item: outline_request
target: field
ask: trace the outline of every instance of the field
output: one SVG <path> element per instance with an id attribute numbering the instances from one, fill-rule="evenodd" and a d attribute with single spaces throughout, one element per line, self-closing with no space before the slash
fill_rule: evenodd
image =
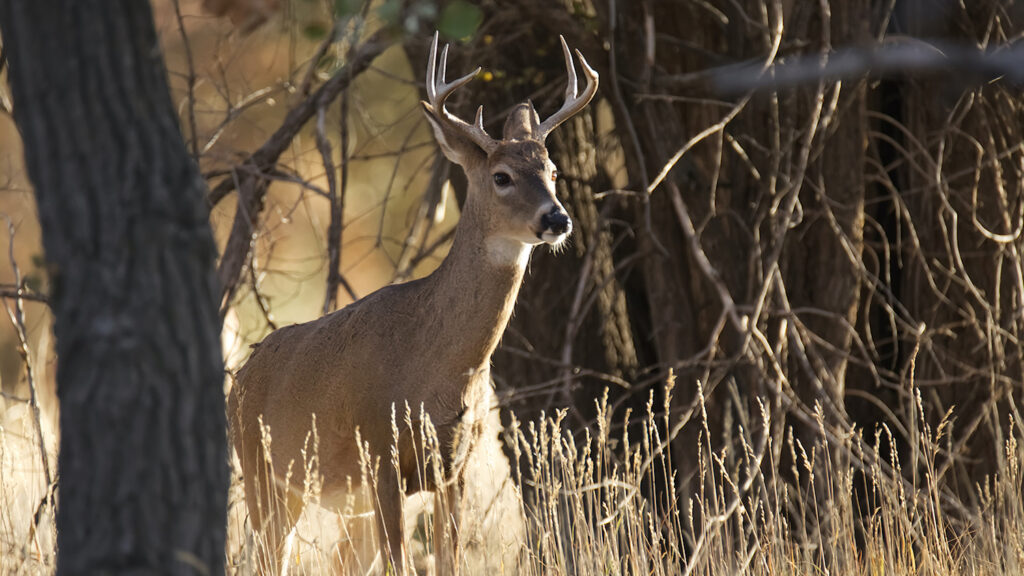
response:
<path id="1" fill-rule="evenodd" d="M 515 422 L 506 432 L 514 459 L 511 476 L 495 436 L 478 446 L 468 472 L 471 489 L 465 507 L 463 566 L 468 574 L 584 575 L 623 574 L 686 575 L 690 574 L 1011 575 L 1024 571 L 1024 521 L 1021 429 L 1015 421 L 998 475 L 979 484 L 969 500 L 952 500 L 935 481 L 936 467 L 927 465 L 917 476 L 905 473 L 897 460 L 877 461 L 867 466 L 825 466 L 825 476 L 814 476 L 814 459 L 841 462 L 860 454 L 885 452 L 892 439 L 884 429 L 865 436 L 851 434 L 830 453 L 808 453 L 791 438 L 780 447 L 763 438 L 738 438 L 742 453 L 709 450 L 712 424 L 703 420 L 699 470 L 668 473 L 672 459 L 663 448 L 677 421 L 664 417 L 664 407 L 651 403 L 627 434 L 609 418 L 609 407 L 598 398 L 601 416 L 598 427 L 574 438 L 557 416 L 530 423 Z M 55 528 L 49 507 L 41 506 L 46 490 L 38 449 L 24 405 L 6 411 L 0 443 L 0 574 L 32 575 L 53 573 Z M 318 574 L 341 570 L 346 574 L 380 573 L 367 542 L 361 554 L 348 551 L 349 543 L 365 538 L 368 515 L 334 513 L 311 507 L 302 518 L 291 547 L 290 574 Z M 240 480 L 237 474 L 231 490 L 228 557 L 230 575 L 254 573 L 254 547 L 263 544 L 247 524 Z M 407 509 L 411 551 L 418 574 L 432 574 L 429 498 L 410 497 Z M 944 440 L 945 424 L 934 430 L 921 425 L 919 449 L 932 464 Z M 702 490 L 687 501 L 669 497 L 680 473 L 698 473 Z M 792 455 L 793 470 L 779 470 L 781 452 Z M 307 502 L 317 502 L 315 484 L 306 494 Z M 650 486 L 670 487 L 656 496 L 649 495 Z M 344 555 L 350 559 L 342 569 L 338 559 Z"/>
<path id="2" fill-rule="evenodd" d="M 237 2 L 280 9 L 263 26 L 244 31 L 194 0 L 152 2 L 176 118 L 206 186 L 211 228 L 222 260 L 225 365 L 236 370 L 254 344 L 278 327 L 314 319 L 391 283 L 424 277 L 446 257 L 469 192 L 458 167 L 444 159 L 422 113 L 423 74 L 434 29 L 452 45 L 449 77 L 482 70 L 450 105 L 467 119 L 482 104 L 489 134 L 499 134 L 513 104 L 529 98 L 544 115 L 559 108 L 567 79 L 558 38 L 563 35 L 601 74 L 594 101 L 544 142 L 558 168 L 557 197 L 572 218 L 574 234 L 558 251 L 534 249 L 513 316 L 493 357 L 494 409 L 467 465 L 468 489 L 462 510 L 460 562 L 466 575 L 1024 575 L 1024 345 L 1024 116 L 1019 61 L 1024 12 L 1010 0 L 840 0 L 620 1 L 305 0 Z M 0 575 L 49 575 L 56 571 L 57 416 L 49 299 L 52 271 L 43 257 L 33 185 L 23 165 L 22 133 L 11 115 L 6 59 L 0 54 L 0 216 L 10 232 L 0 239 L 0 294 L 11 322 L 0 322 Z M 355 490 L 342 510 L 321 509 L 319 484 L 311 480 L 302 492 L 307 508 L 288 546 L 286 565 L 291 574 L 384 573 L 374 540 L 371 494 Z M 229 495 L 225 557 L 230 575 L 252 575 L 267 544 L 251 526 L 236 457 Z M 433 500 L 409 494 L 406 507 L 407 549 L 417 574 L 434 573 Z M 392 462 L 364 455 L 363 486 Z M 313 434 L 305 461 L 291 464 L 315 475 L 320 460 Z M 411 426 L 417 409 L 398 406 L 392 427 Z M 424 474 L 434 474 L 430 442 L 416 453 Z"/>

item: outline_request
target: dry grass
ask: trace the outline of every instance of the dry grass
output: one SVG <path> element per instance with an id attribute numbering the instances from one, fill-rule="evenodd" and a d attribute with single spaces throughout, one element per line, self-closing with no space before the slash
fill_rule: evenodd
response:
<path id="1" fill-rule="evenodd" d="M 689 502 L 669 497 L 677 483 L 665 442 L 675 423 L 652 400 L 640 416 L 622 415 L 634 425 L 617 427 L 606 401 L 598 400 L 598 426 L 575 436 L 566 429 L 560 415 L 524 424 L 514 421 L 507 433 L 514 456 L 512 484 L 496 436 L 489 437 L 468 466 L 472 493 L 466 498 L 464 537 L 468 542 L 461 559 L 466 573 L 546 575 L 573 574 L 839 574 L 860 575 L 945 574 L 1010 575 L 1024 572 L 1024 508 L 1022 496 L 1022 447 L 1020 422 L 1011 422 L 1000 474 L 977 484 L 972 504 L 950 500 L 935 481 L 935 462 L 948 427 L 945 420 L 934 430 L 922 423 L 919 449 L 929 457 L 917 475 L 903 469 L 895 458 L 866 467 L 833 465 L 844 460 L 836 453 L 853 453 L 864 435 L 851 434 L 822 453 L 789 437 L 781 447 L 755 433 L 741 432 L 732 450 L 711 450 L 713 423 L 701 420 L 699 491 Z M 36 444 L 26 426 L 23 406 L 7 408 L 0 440 L 0 574 L 46 574 L 54 571 L 54 523 L 48 512 L 33 520 L 44 489 Z M 372 532 L 372 519 L 353 501 L 344 514 L 309 506 L 297 529 L 289 558 L 290 574 L 319 574 L 339 571 L 338 559 L 349 544 Z M 228 557 L 230 574 L 253 574 L 254 549 L 262 543 L 249 527 L 238 474 L 231 490 Z M 418 573 L 432 573 L 433 540 L 428 499 L 411 496 L 407 516 L 409 547 Z M 381 573 L 379 560 L 374 561 L 372 544 L 367 540 L 342 571 L 346 574 Z M 869 436 L 877 453 L 897 454 L 894 438 L 884 428 Z M 769 411 L 763 409 L 751 429 L 768 430 Z M 780 454 L 789 454 L 793 469 L 780 472 Z M 316 483 L 307 486 L 306 500 L 317 502 Z M 526 537 L 515 527 L 525 518 Z M 820 506 L 808 494 L 825 495 Z M 651 497 L 651 486 L 668 487 Z"/>
<path id="2" fill-rule="evenodd" d="M 55 550 L 55 526 L 51 509 L 43 504 L 47 488 L 37 441 L 28 403 L 11 403 L 0 415 L 0 575 L 47 574 L 54 572 Z M 55 462 L 51 454 L 50 462 Z"/>
<path id="3" fill-rule="evenodd" d="M 829 83 L 812 92 L 773 98 L 774 124 L 743 104 L 723 114 L 715 100 L 703 138 L 728 137 L 730 146 L 689 152 L 715 176 L 749 165 L 754 179 L 789 185 L 764 189 L 775 220 L 747 222 L 752 234 L 770 226 L 780 247 L 797 220 L 828 222 L 838 246 L 850 247 L 852 277 L 863 287 L 855 300 L 867 302 L 863 316 L 879 313 L 892 324 L 891 334 L 875 342 L 872 326 L 854 327 L 849 357 L 898 394 L 901 404 L 886 421 L 912 431 L 838 429 L 819 415 L 819 443 L 764 431 L 787 431 L 781 410 L 752 407 L 743 422 L 713 422 L 694 398 L 695 419 L 685 425 L 702 430 L 697 446 L 678 446 L 679 413 L 670 411 L 671 386 L 640 414 L 615 413 L 599 398 L 597 425 L 586 431 L 569 430 L 560 414 L 510 426 L 503 435 L 514 460 L 509 467 L 495 433 L 477 448 L 468 474 L 471 490 L 466 508 L 465 574 L 655 574 L 1012 575 L 1024 573 L 1024 458 L 1020 416 L 992 425 L 1005 433 L 997 473 L 956 494 L 949 492 L 945 451 L 967 460 L 979 453 L 963 454 L 983 414 L 1018 413 L 1011 393 L 964 414 L 968 432 L 950 439 L 951 414 L 931 428 L 923 414 L 941 414 L 947 404 L 912 402 L 913 373 L 876 366 L 888 346 L 922 347 L 933 392 L 990 381 L 1008 389 L 1020 384 L 1019 363 L 1004 360 L 1005 350 L 1018 350 L 1020 296 L 1024 290 L 1020 253 L 1017 220 L 1020 147 L 1018 94 L 995 83 L 985 92 L 966 92 L 951 110 L 927 87 L 907 91 L 908 122 L 870 109 L 864 125 L 871 145 L 863 161 L 867 181 L 881 184 L 858 213 L 867 243 L 847 231 L 829 195 L 833 182 L 816 163 L 828 145 L 842 111 L 861 106 L 855 91 Z M 408 110 L 419 99 L 415 90 L 384 75 L 370 75 L 352 99 L 361 118 L 374 120 L 353 158 L 354 173 L 348 213 L 361 214 L 345 231 L 347 240 L 378 236 L 375 248 L 346 254 L 346 261 L 381 274 L 363 281 L 367 288 L 386 282 L 392 260 L 418 263 L 446 227 L 428 225 L 412 244 L 405 214 L 419 199 L 387 204 L 393 188 L 421 189 L 423 149 L 405 149 L 416 129 Z M 0 398 L 0 575 L 54 573 L 55 528 L 51 510 L 40 506 L 47 488 L 29 405 Z M 294 275 L 273 304 L 279 318 L 302 316 L 289 308 L 321 298 L 315 282 L 301 283 L 324 265 L 305 256 L 323 252 L 320 236 L 282 225 L 288 220 L 322 222 L 329 218 L 323 201 L 308 213 L 299 185 L 277 182 L 264 221 L 248 307 L 271 319 L 261 300 L 283 276 Z M 222 94 L 247 93 L 260 86 L 281 98 L 280 78 L 302 79 L 285 44 L 289 35 L 265 29 L 247 40 L 234 39 L 215 60 L 249 66 L 223 78 L 201 75 L 195 105 L 213 111 L 200 116 L 200 142 L 220 129 Z M 318 574 L 332 570 L 349 541 L 364 549 L 344 569 L 354 575 L 374 570 L 371 521 L 363 497 L 341 512 L 309 507 L 299 523 L 288 563 L 293 573 Z M 789 322 L 778 346 L 794 341 L 791 354 L 810 366 L 834 347 L 805 322 L 796 298 L 791 305 L 780 276 L 762 261 L 765 245 L 745 265 L 766 283 L 754 291 L 780 302 L 774 313 Z M 230 492 L 228 572 L 251 575 L 259 538 L 250 527 L 237 471 Z M 742 3 L 750 11 L 751 35 L 763 34 L 766 48 L 808 43 L 780 17 L 782 3 Z M 407 517 L 409 545 L 418 572 L 429 573 L 432 544 L 429 500 L 411 496 Z M 227 169 L 258 146 L 235 135 L 223 137 L 204 159 L 204 169 Z M 723 276 L 711 263 L 735 264 L 717 251 L 715 235 L 691 236 L 688 246 L 712 281 Z M 251 102 L 257 116 L 242 123 L 261 141 L 276 130 L 274 98 Z M 216 53 L 221 40 L 211 19 L 197 18 L 189 24 L 197 54 Z M 978 27 L 989 41 L 1007 41 L 1020 35 L 1002 11 L 992 10 L 991 21 Z M 765 342 L 765 351 L 750 356 L 765 381 L 786 376 Z M 324 189 L 315 151 L 286 167 Z M 770 132 L 770 149 L 760 151 L 755 132 L 726 132 L 727 117 Z M 926 286 L 904 302 L 886 278 L 897 260 L 905 285 Z M 382 153 L 407 157 L 409 183 L 373 160 Z M 394 258 L 377 249 L 384 230 L 418 255 Z M 873 234 L 887 234 L 873 205 L 891 206 L 897 236 L 870 241 Z M 742 325 L 738 295 L 717 283 L 722 307 Z M 378 67 L 404 79 L 408 64 L 393 50 Z M 678 220 L 686 231 L 700 218 L 676 191 Z M 683 449 L 698 455 L 696 469 L 677 469 L 671 458 Z M 214 222 L 227 227 L 233 213 L 222 205 L 214 211 Z M 181 49 L 168 47 L 173 70 L 185 70 Z M 170 35 L 177 35 L 168 3 L 161 14 Z M 782 382 L 773 401 L 785 403 L 792 388 Z M 623 150 L 611 143 L 597 148 L 617 157 Z M 694 493 L 672 498 L 684 483 L 696 487 Z M 695 360 L 702 365 L 717 361 L 716 351 Z M 315 482 L 305 495 L 310 504 L 318 501 Z M 720 326 L 705 349 L 717 351 Z M 977 201 L 979 182 L 994 189 Z M 801 97 L 820 103 L 810 115 Z M 718 213 L 735 219 L 727 202 Z M 821 201 L 816 208 L 801 182 Z M 906 169 L 906 186 L 893 172 Z M 907 146 L 884 154 L 880 147 Z M 300 62 L 316 46 L 305 46 Z M 238 58 L 245 51 L 263 58 Z"/>

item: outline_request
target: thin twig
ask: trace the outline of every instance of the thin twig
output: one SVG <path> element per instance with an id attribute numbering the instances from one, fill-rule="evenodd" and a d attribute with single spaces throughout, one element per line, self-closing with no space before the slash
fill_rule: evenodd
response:
<path id="1" fill-rule="evenodd" d="M 6 94 L 0 93 L 0 112 L 10 115 L 12 111 L 10 101 Z M 6 44 L 0 44 L 0 74 L 2 74 L 8 63 L 7 52 L 7 48 Z"/>
<path id="2" fill-rule="evenodd" d="M 452 227 L 428 246 L 419 250 L 415 256 L 411 258 L 407 266 L 407 270 L 413 270 L 425 259 L 432 256 L 442 246 L 453 239 L 455 234 L 456 228 Z"/>
<path id="3" fill-rule="evenodd" d="M 240 194 L 237 211 L 221 260 L 218 273 L 222 288 L 221 315 L 226 313 L 238 285 L 240 273 L 251 247 L 252 235 L 262 209 L 268 183 L 260 175 L 272 167 L 317 110 L 337 98 L 370 63 L 390 45 L 384 30 L 373 34 L 351 51 L 351 57 L 343 69 L 288 113 L 283 123 L 273 135 L 241 165 L 252 170 L 238 171 L 240 177 L 237 184 Z"/>
<path id="4" fill-rule="evenodd" d="M 307 97 L 320 62 L 326 54 L 328 49 L 336 42 L 341 30 L 342 21 L 336 19 L 331 29 L 325 38 L 320 44 L 310 61 L 306 74 L 300 86 L 299 93 Z"/>
<path id="5" fill-rule="evenodd" d="M 256 271 L 255 258 L 253 255 L 249 267 L 249 274 L 250 284 L 253 291 L 254 298 L 263 318 L 267 325 L 272 330 L 277 330 L 278 326 L 273 319 L 269 308 L 269 304 L 264 296 L 259 289 L 259 281 Z"/>
<path id="6" fill-rule="evenodd" d="M 33 419 L 47 491 L 53 482 L 41 422 L 41 413 L 38 401 L 37 383 L 31 359 L 24 313 L 23 296 L 17 295 L 13 298 L 14 304 L 13 310 L 4 300 L 4 306 L 15 329 L 19 343 L 18 352 L 25 366 L 30 395 L 29 401 L 32 412 Z M 10 216 L 3 215 L 7 222 L 9 238 L 9 245 L 8 256 L 17 286 L 23 285 L 23 279 L 15 257 L 14 250 L 16 228 Z"/>
<path id="7" fill-rule="evenodd" d="M 32 291 L 25 287 L 20 287 L 9 285 L 4 285 L 0 284 L 0 297 L 14 299 L 18 299 L 46 304 L 50 304 L 48 296 Z"/>
<path id="8" fill-rule="evenodd" d="M 337 208 L 337 215 L 338 228 L 336 241 L 338 248 L 337 260 L 332 270 L 336 275 L 336 280 L 346 291 L 353 301 L 358 300 L 358 296 L 342 272 L 342 252 L 345 212 L 349 175 L 350 162 L 349 157 L 350 138 L 349 129 L 349 112 L 350 92 L 345 90 L 340 99 L 339 123 L 340 139 L 340 181 L 338 189 Z M 332 220 L 334 215 L 332 210 Z"/>
<path id="9" fill-rule="evenodd" d="M 315 132 L 316 146 L 321 158 L 328 185 L 328 201 L 330 205 L 330 222 L 328 227 L 327 240 L 328 257 L 327 284 L 322 313 L 327 314 L 335 309 L 337 305 L 338 270 L 341 249 L 340 240 L 342 225 L 338 207 L 339 203 L 338 196 L 337 175 L 332 156 L 332 149 L 326 133 L 326 115 L 324 107 L 320 107 L 317 112 L 317 116 Z"/>
<path id="10" fill-rule="evenodd" d="M 180 7 L 180 0 L 173 0 L 174 10 L 186 57 L 188 71 L 187 80 L 187 96 L 188 118 L 190 133 L 189 144 L 193 158 L 198 167 L 199 161 L 198 134 L 195 113 L 195 96 L 194 92 L 196 81 L 196 76 L 190 42 L 185 27 Z"/>
<path id="11" fill-rule="evenodd" d="M 655 179 L 645 186 L 646 193 L 651 194 L 662 183 L 681 158 L 694 146 L 709 136 L 723 130 L 745 107 L 754 93 L 750 91 L 720 120 L 699 133 L 686 142 L 665 164 Z M 778 53 L 782 38 L 782 24 L 781 15 L 779 15 L 772 36 L 772 44 L 769 53 L 760 64 L 756 73 L 761 77 L 774 61 Z"/>

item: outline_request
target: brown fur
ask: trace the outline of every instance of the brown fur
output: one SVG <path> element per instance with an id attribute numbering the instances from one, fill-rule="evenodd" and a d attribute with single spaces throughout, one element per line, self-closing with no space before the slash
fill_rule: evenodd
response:
<path id="1" fill-rule="evenodd" d="M 451 250 L 438 269 L 426 278 L 380 289 L 345 308 L 311 322 L 282 328 L 268 336 L 238 373 L 229 398 L 230 433 L 242 465 L 247 502 L 253 526 L 262 532 L 270 549 L 262 567 L 280 568 L 280 549 L 302 510 L 301 491 L 305 480 L 301 454 L 315 413 L 324 506 L 338 506 L 348 481 L 358 482 L 361 469 L 355 430 L 381 460 L 376 508 L 382 551 L 401 575 L 408 564 L 403 544 L 400 480 L 412 491 L 436 489 L 429 480 L 422 486 L 411 453 L 417 438 L 403 430 L 399 446 L 401 479 L 390 465 L 393 405 L 401 420 L 406 402 L 417 416 L 421 405 L 437 428 L 448 476 L 447 489 L 454 524 L 458 521 L 459 494 L 463 481 L 458 461 L 464 459 L 466 446 L 455 446 L 461 430 L 477 429 L 488 407 L 484 403 L 490 359 L 510 318 L 532 246 L 541 242 L 541 216 L 561 207 L 555 196 L 554 169 L 542 142 L 531 138 L 536 122 L 532 106 L 520 105 L 506 124 L 505 139 L 495 142 L 490 155 L 427 105 L 428 117 L 446 156 L 463 166 L 469 181 L 468 195 Z M 438 575 L 457 573 L 457 534 L 454 529 L 447 535 L 453 549 L 437 553 Z M 267 475 L 259 423 L 260 417 L 272 436 L 273 479 Z M 498 188 L 493 179 L 497 170 L 511 175 L 514 189 Z M 290 489 L 281 487 L 291 461 Z"/>

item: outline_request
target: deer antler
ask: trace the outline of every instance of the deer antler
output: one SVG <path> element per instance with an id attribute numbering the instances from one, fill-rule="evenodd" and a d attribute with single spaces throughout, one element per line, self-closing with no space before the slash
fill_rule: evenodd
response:
<path id="1" fill-rule="evenodd" d="M 547 135 L 562 123 L 577 113 L 587 105 L 596 93 L 598 85 L 598 74 L 587 62 L 578 49 L 576 53 L 588 82 L 582 94 L 577 97 L 577 78 L 570 50 L 564 38 L 560 36 L 561 43 L 565 59 L 568 78 L 568 82 L 565 94 L 565 101 L 559 110 L 541 123 L 533 135 L 543 143 Z"/>
<path id="2" fill-rule="evenodd" d="M 470 124 L 460 119 L 447 111 L 445 107 L 446 100 L 455 90 L 468 83 L 480 72 L 481 68 L 477 68 L 468 74 L 449 83 L 445 82 L 448 45 L 446 44 L 442 51 L 439 72 L 436 68 L 438 41 L 439 33 L 435 32 L 430 52 L 426 75 L 426 87 L 430 110 L 438 120 L 457 130 L 472 141 L 489 154 L 496 149 L 498 142 L 489 136 L 483 128 L 483 106 L 478 107 L 474 123 Z"/>

